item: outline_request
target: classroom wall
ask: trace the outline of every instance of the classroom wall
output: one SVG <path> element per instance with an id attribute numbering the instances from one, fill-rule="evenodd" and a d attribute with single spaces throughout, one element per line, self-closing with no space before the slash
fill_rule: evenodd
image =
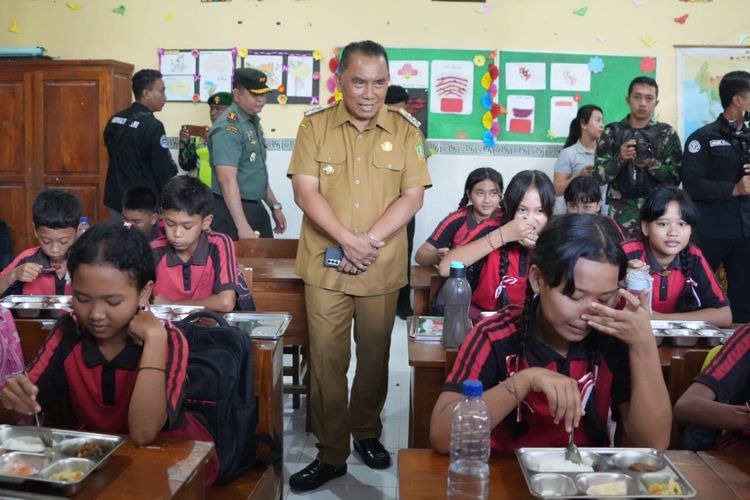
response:
<path id="1" fill-rule="evenodd" d="M 0 46 L 44 46 L 51 56 L 69 59 L 116 59 L 134 64 L 136 68 L 158 67 L 157 48 L 196 48 L 317 49 L 322 51 L 321 84 L 328 78 L 327 62 L 334 47 L 356 39 L 371 38 L 392 47 L 472 48 L 637 55 L 650 55 L 658 58 L 657 79 L 661 87 L 659 120 L 676 123 L 675 45 L 737 45 L 741 36 L 750 33 L 747 0 L 684 1 L 672 0 L 492 0 L 485 4 L 412 0 L 234 0 L 230 2 L 203 3 L 198 0 L 79 0 L 73 3 L 60 0 L 2 0 Z M 440 219 L 458 203 L 466 174 L 478 166 L 491 166 L 501 171 L 507 182 L 518 170 L 537 167 L 551 174 L 554 159 L 488 156 L 436 155 L 429 160 L 434 185 L 426 196 L 424 207 L 418 217 L 416 242 L 419 246 Z M 269 162 L 272 186 L 285 206 L 290 225 L 288 237 L 297 237 L 302 214 L 293 206 L 290 183 L 284 178 L 290 152 L 271 152 Z M 261 115 L 268 137 L 293 138 L 305 105 L 268 105 Z M 208 123 L 206 104 L 168 103 L 158 116 L 165 124 L 168 135 L 176 135 L 181 123 Z M 624 97 L 628 82 L 622 82 L 622 88 L 611 89 Z M 121 4 L 126 8 L 124 16 L 111 11 Z M 7 29 L 14 20 L 20 33 L 16 34 Z M 684 14 L 689 16 L 683 25 L 673 21 Z M 588 5 L 583 17 L 572 12 Z M 328 98 L 323 84 L 321 102 Z"/>

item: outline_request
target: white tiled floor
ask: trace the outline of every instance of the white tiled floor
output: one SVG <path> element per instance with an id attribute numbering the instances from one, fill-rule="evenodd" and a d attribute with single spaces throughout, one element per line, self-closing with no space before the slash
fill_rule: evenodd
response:
<path id="1" fill-rule="evenodd" d="M 355 452 L 347 459 L 348 471 L 347 475 L 329 482 L 317 490 L 306 493 L 298 493 L 290 492 L 288 486 L 289 476 L 306 466 L 316 457 L 315 437 L 305 432 L 304 398 L 300 410 L 293 410 L 291 395 L 285 395 L 284 406 L 284 499 L 293 499 L 330 500 L 334 499 L 379 500 L 392 500 L 398 498 L 398 470 L 397 455 L 398 449 L 408 447 L 408 423 L 410 374 L 408 358 L 405 321 L 396 318 L 392 335 L 388 395 L 382 416 L 383 430 L 381 441 L 391 454 L 393 465 L 387 470 L 373 470 L 366 466 Z M 356 364 L 353 352 L 349 375 L 350 385 Z"/>

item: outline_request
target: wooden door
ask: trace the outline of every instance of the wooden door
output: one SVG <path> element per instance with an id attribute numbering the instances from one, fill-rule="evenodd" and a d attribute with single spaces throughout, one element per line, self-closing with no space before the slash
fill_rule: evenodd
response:
<path id="1" fill-rule="evenodd" d="M 0 112 L 0 188 L 0 216 L 9 226 L 14 247 L 16 252 L 33 245 L 31 205 L 36 189 L 33 171 L 32 94 L 32 75 L 26 72 L 0 71 Z"/>
<path id="2" fill-rule="evenodd" d="M 103 116 L 101 103 L 107 100 L 107 95 L 110 91 L 104 71 L 96 69 L 61 69 L 47 69 L 34 73 L 35 109 L 35 144 L 39 145 L 35 151 L 38 156 L 36 162 L 40 188 L 62 188 L 79 196 L 83 205 L 83 214 L 93 223 L 103 217 L 100 211 L 106 167 L 102 170 L 102 165 L 107 165 L 106 152 L 102 139 L 103 125 L 110 116 Z"/>

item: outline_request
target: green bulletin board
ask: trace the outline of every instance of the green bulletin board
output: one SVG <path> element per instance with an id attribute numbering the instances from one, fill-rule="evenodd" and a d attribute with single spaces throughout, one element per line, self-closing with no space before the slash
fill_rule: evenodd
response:
<path id="1" fill-rule="evenodd" d="M 625 98 L 630 81 L 637 76 L 647 76 L 656 79 L 656 58 L 640 56 L 618 56 L 499 51 L 498 101 L 508 112 L 497 119 L 502 129 L 497 142 L 538 142 L 561 143 L 566 139 L 570 116 L 582 105 L 595 104 L 603 109 L 605 123 L 620 121 L 629 111 Z M 531 124 L 528 116 L 531 108 L 533 117 Z M 553 79 L 558 90 L 552 90 Z M 510 120 L 514 131 L 508 130 Z M 553 113 L 556 120 L 552 122 Z M 559 133 L 552 132 L 556 128 Z"/>
<path id="2" fill-rule="evenodd" d="M 454 139 L 461 140 L 481 140 L 487 130 L 482 123 L 482 118 L 488 110 L 482 106 L 482 98 L 487 91 L 481 84 L 482 78 L 488 71 L 489 64 L 497 61 L 490 59 L 492 49 L 461 50 L 409 48 L 386 48 L 389 58 L 392 84 L 405 86 L 410 93 L 410 105 L 415 96 L 423 96 L 421 109 L 409 107 L 409 111 L 422 121 L 427 121 L 426 138 L 436 140 Z M 451 99 L 452 104 L 442 109 L 456 109 L 449 106 L 462 106 L 461 112 L 435 112 L 433 100 L 440 99 L 439 90 L 431 84 L 433 73 L 437 68 L 448 66 L 439 61 L 456 61 L 460 63 L 461 71 L 457 71 L 456 76 L 466 76 L 469 82 L 452 82 L 451 89 L 457 92 L 470 90 L 472 95 L 464 94 L 464 104 L 459 103 L 457 99 Z M 467 113 L 470 105 L 471 112 Z"/>

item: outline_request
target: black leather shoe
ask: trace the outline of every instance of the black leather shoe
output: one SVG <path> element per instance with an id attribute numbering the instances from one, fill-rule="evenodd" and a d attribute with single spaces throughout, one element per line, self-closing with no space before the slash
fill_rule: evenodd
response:
<path id="1" fill-rule="evenodd" d="M 363 460 L 370 468 L 377 469 L 385 469 L 391 466 L 391 458 L 388 452 L 383 446 L 377 438 L 370 438 L 358 441 L 354 440 L 354 448 L 359 454 Z"/>
<path id="2" fill-rule="evenodd" d="M 323 463 L 316 459 L 306 467 L 291 476 L 289 480 L 289 484 L 290 488 L 301 491 L 307 491 L 316 489 L 332 479 L 345 475 L 347 472 L 347 468 L 346 464 L 338 467 Z"/>

